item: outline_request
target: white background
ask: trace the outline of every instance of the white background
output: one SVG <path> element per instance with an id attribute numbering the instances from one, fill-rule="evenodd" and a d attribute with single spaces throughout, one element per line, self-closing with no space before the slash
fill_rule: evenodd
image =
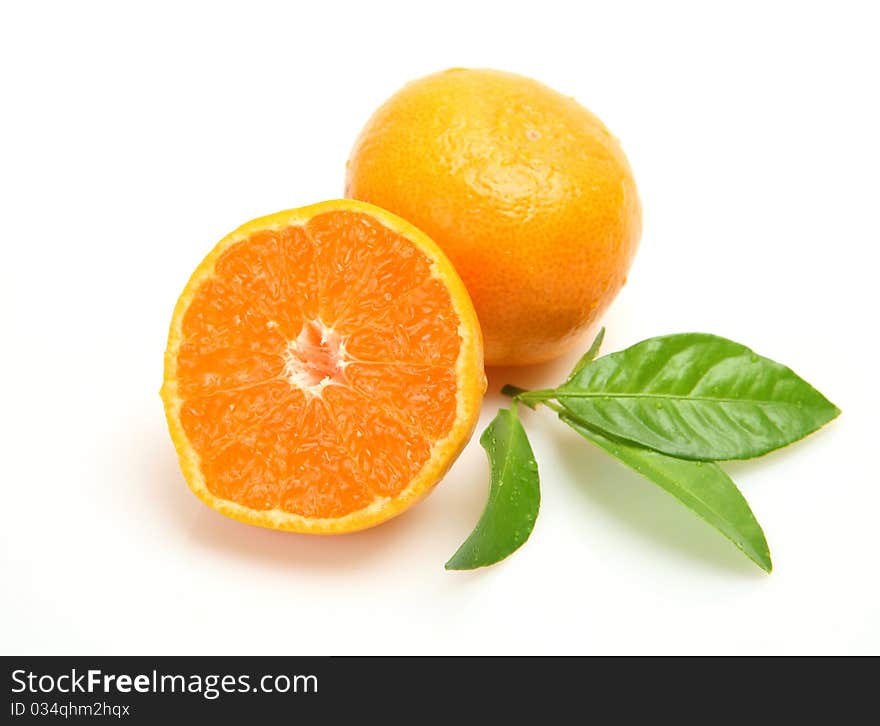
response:
<path id="1" fill-rule="evenodd" d="M 543 2 L 535 3 L 141 3 L 4 3 L 0 16 L 0 233 L 2 237 L 2 458 L 0 652 L 21 653 L 880 653 L 880 481 L 873 460 L 877 450 L 878 168 L 877 24 L 870 3 L 715 4 Z M 409 79 L 451 66 L 488 66 L 522 72 L 580 99 L 620 137 L 635 171 L 644 205 L 644 237 L 629 283 L 605 319 L 607 353 L 656 334 L 695 330 L 721 333 L 791 366 L 843 408 L 843 417 L 809 440 L 760 460 L 728 466 L 764 526 L 776 569 L 769 577 L 677 502 L 562 427 L 548 412 L 524 413 L 542 475 L 543 509 L 530 542 L 501 566 L 470 573 L 446 573 L 442 565 L 477 521 L 487 490 L 487 464 L 475 438 L 434 495 L 402 517 L 373 531 L 336 538 L 311 538 L 248 527 L 217 515 L 190 495 L 177 466 L 158 395 L 165 338 L 173 305 L 192 269 L 221 236 L 252 217 L 341 195 L 346 154 L 372 109 Z M 504 383 L 547 385 L 560 380 L 572 358 L 539 369 L 490 372 L 492 392 Z M 490 391 L 481 426 L 488 422 L 502 400 Z"/>

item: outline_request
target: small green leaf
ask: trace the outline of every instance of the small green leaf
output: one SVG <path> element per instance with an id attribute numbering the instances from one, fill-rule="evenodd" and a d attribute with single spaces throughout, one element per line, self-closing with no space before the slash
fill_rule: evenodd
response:
<path id="1" fill-rule="evenodd" d="M 603 342 L 605 334 L 605 329 L 603 326 L 599 331 L 590 347 L 582 357 L 578 361 L 575 365 L 566 381 L 571 381 L 578 373 L 596 358 Z"/>
<path id="2" fill-rule="evenodd" d="M 585 427 L 565 413 L 561 413 L 560 418 L 578 433 L 662 488 L 718 530 L 763 570 L 769 573 L 772 567 L 768 545 L 762 530 L 745 499 L 729 476 L 715 463 L 682 460 L 640 447 L 613 440 Z"/>
<path id="3" fill-rule="evenodd" d="M 584 366 L 552 394 L 575 417 L 612 436 L 680 458 L 711 461 L 755 457 L 794 442 L 821 427 L 841 413 L 837 407 L 787 367 L 760 356 L 741 344 L 714 335 L 694 333 L 653 337 L 620 352 L 601 357 Z M 546 391 L 529 394 L 534 398 L 552 393 Z"/>
<path id="4" fill-rule="evenodd" d="M 534 526 L 540 503 L 539 479 L 537 465 L 525 431 L 519 420 L 515 405 L 510 409 L 501 409 L 483 433 L 479 441 L 488 454 L 491 471 L 491 479 L 488 501 L 480 519 L 472 533 L 445 565 L 447 570 L 467 570 L 494 564 L 511 554 L 527 540 Z"/>

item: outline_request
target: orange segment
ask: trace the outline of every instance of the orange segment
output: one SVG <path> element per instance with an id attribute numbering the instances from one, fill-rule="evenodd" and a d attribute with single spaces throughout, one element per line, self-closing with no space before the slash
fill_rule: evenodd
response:
<path id="1" fill-rule="evenodd" d="M 458 319 L 448 293 L 440 281 L 430 278 L 419 286 L 389 300 L 368 319 L 342 323 L 343 327 L 352 330 L 347 348 L 355 360 L 380 361 L 425 365 L 453 366 L 458 354 Z"/>
<path id="2" fill-rule="evenodd" d="M 187 482 L 196 495 L 219 512 L 249 523 L 302 532 L 337 533 L 369 527 L 398 514 L 428 492 L 449 467 L 472 434 L 485 388 L 480 331 L 470 300 L 453 267 L 427 236 L 394 215 L 362 202 L 335 201 L 255 219 L 221 241 L 194 273 L 176 306 L 169 337 L 162 394 L 169 426 Z"/>
<path id="3" fill-rule="evenodd" d="M 319 315 L 329 326 L 336 328 L 346 316 L 354 326 L 366 321 L 387 308 L 390 302 L 409 290 L 427 281 L 431 277 L 430 260 L 407 240 L 391 230 L 377 223 L 369 215 L 354 212 L 340 215 L 317 215 L 304 228 L 315 244 L 320 296 Z"/>
<path id="4" fill-rule="evenodd" d="M 179 413 L 180 421 L 191 444 L 202 457 L 206 457 L 240 439 L 252 429 L 296 395 L 298 404 L 302 405 L 304 394 L 293 391 L 284 381 L 278 379 L 240 388 L 215 392 L 210 395 L 187 398 L 182 403 Z"/>
<path id="5" fill-rule="evenodd" d="M 430 444 L 417 427 L 397 417 L 393 410 L 377 405 L 368 398 L 345 386 L 332 386 L 326 390 L 327 405 L 336 415 L 337 440 L 344 450 L 338 457 L 343 466 L 337 466 L 337 474 L 341 480 L 353 479 L 361 482 L 378 497 L 394 497 L 404 490 L 430 456 Z"/>
<path id="6" fill-rule="evenodd" d="M 346 369 L 347 379 L 352 387 L 384 410 L 393 412 L 412 429 L 419 429 L 430 438 L 439 437 L 452 426 L 456 414 L 455 397 L 455 373 L 450 367 L 415 365 L 394 362 L 389 364 L 353 363 Z"/>

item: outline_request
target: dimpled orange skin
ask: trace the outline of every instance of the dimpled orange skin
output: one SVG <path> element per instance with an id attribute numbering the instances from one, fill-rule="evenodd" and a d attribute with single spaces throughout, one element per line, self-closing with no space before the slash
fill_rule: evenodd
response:
<path id="1" fill-rule="evenodd" d="M 641 206 L 630 166 L 618 142 L 596 116 L 573 100 L 527 77 L 494 70 L 453 69 L 409 82 L 374 113 L 356 141 L 347 166 L 345 196 L 377 204 L 403 217 L 431 236 L 453 261 L 473 300 L 483 330 L 486 365 L 518 365 L 538 363 L 559 356 L 581 341 L 584 333 L 602 315 L 624 283 L 641 236 Z"/>

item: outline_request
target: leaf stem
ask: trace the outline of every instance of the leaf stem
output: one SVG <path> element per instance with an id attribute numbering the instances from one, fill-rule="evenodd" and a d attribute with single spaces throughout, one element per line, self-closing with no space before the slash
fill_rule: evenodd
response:
<path id="1" fill-rule="evenodd" d="M 511 397 L 516 401 L 521 402 L 525 405 L 534 410 L 538 404 L 543 404 L 557 413 L 566 413 L 565 409 L 553 400 L 556 394 L 555 389 L 528 390 L 514 385 L 507 384 L 501 388 L 501 393 Z"/>
<path id="2" fill-rule="evenodd" d="M 532 407 L 537 403 L 541 403 L 549 399 L 554 399 L 558 395 L 556 389 L 525 390 L 510 386 L 504 386 L 510 390 L 514 389 L 518 392 L 513 395 L 516 399 Z M 502 392 L 510 395 L 509 391 L 502 390 Z"/>
<path id="3" fill-rule="evenodd" d="M 547 407 L 554 411 L 558 414 L 563 414 L 567 412 L 561 405 L 554 401 L 549 399 L 541 402 Z"/>
<path id="4" fill-rule="evenodd" d="M 516 386 L 509 384 L 505 384 L 501 389 L 501 393 L 510 397 L 515 398 L 521 394 L 530 392 L 526 389 Z"/>

